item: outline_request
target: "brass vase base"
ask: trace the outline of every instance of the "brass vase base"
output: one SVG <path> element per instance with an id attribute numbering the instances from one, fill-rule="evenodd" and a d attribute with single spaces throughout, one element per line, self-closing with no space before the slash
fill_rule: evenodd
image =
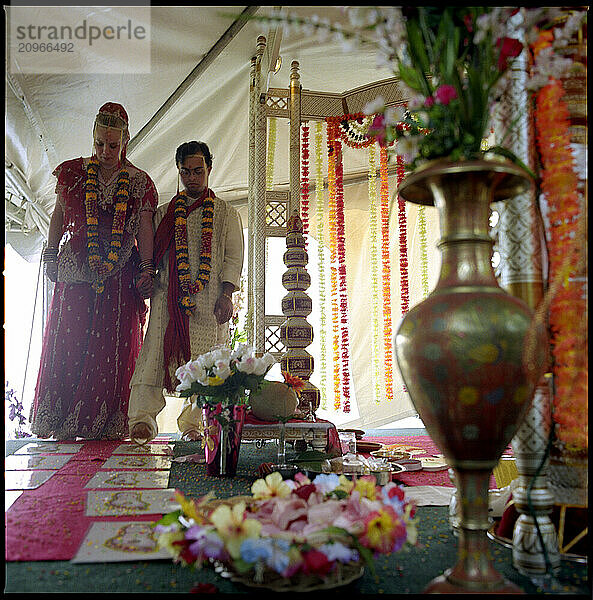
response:
<path id="1" fill-rule="evenodd" d="M 505 579 L 501 578 L 500 584 L 493 586 L 487 585 L 481 586 L 479 581 L 477 582 L 471 581 L 466 584 L 458 583 L 449 580 L 449 575 L 452 570 L 446 570 L 444 574 L 432 580 L 423 591 L 423 593 L 430 594 L 461 594 L 465 593 L 478 594 L 523 594 L 525 593 L 520 587 Z"/>

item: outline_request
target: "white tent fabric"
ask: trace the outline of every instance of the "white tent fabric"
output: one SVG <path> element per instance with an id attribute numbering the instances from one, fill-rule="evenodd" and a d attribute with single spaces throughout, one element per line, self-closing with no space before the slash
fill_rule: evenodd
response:
<path id="1" fill-rule="evenodd" d="M 246 8 L 261 16 L 274 7 L 212 6 L 151 6 L 150 10 L 150 73 L 100 73 L 24 73 L 7 62 L 6 82 L 5 191 L 6 200 L 5 241 L 27 259 L 37 261 L 55 202 L 53 168 L 66 159 L 89 155 L 92 144 L 92 123 L 98 108 L 107 101 L 120 102 L 127 110 L 130 121 L 130 160 L 151 175 L 158 189 L 160 203 L 168 202 L 178 186 L 173 154 L 178 144 L 195 138 L 208 142 L 215 160 L 209 184 L 219 196 L 238 207 L 247 225 L 249 69 L 259 34 L 272 39 L 275 31 L 268 24 L 254 20 L 236 20 Z M 374 402 L 369 392 L 369 324 L 368 189 L 366 181 L 345 188 L 348 285 L 351 331 L 351 365 L 357 405 L 350 416 L 339 416 L 353 426 L 378 426 L 416 413 L 396 373 L 394 402 Z M 339 93 L 391 77 L 392 73 L 378 67 L 372 47 L 345 53 L 339 42 L 331 38 L 323 40 L 296 31 L 284 33 L 279 51 L 283 61 L 279 72 L 269 75 L 268 87 L 288 88 L 291 61 L 298 61 L 303 89 Z M 418 242 L 414 242 L 417 209 L 408 205 L 408 233 L 410 248 L 410 306 L 421 300 Z M 288 125 L 279 120 L 274 183 L 281 187 L 288 182 Z M 392 293 L 394 332 L 399 318 L 399 284 L 397 264 L 397 209 L 391 208 Z M 429 276 L 433 287 L 440 258 L 434 249 L 439 225 L 434 209 L 427 209 L 429 261 Z M 339 7 L 309 6 L 289 7 L 284 10 L 306 17 L 318 15 L 333 22 L 346 20 Z M 369 158 L 366 152 L 344 148 L 344 176 L 366 173 Z M 113 19 L 125 17 L 125 7 L 60 7 L 65 11 L 102 11 Z M 147 136 L 135 141 L 135 136 L 147 124 L 152 124 Z M 189 86 L 183 83 L 195 68 L 198 74 Z M 390 177 L 390 196 L 395 193 L 395 179 Z M 30 7 L 38 18 L 44 7 Z M 10 52 L 14 50 L 8 29 Z"/>

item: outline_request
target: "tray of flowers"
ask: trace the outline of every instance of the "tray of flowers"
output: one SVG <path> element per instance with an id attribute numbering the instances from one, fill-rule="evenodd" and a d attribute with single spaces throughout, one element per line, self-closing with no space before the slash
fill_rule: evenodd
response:
<path id="1" fill-rule="evenodd" d="M 318 475 L 312 480 L 298 472 L 293 480 L 283 480 L 279 473 L 274 472 L 252 484 L 251 495 L 218 500 L 211 493 L 198 499 L 187 498 L 180 492 L 176 493 L 180 509 L 166 515 L 154 525 L 160 547 L 167 548 L 175 561 L 194 568 L 211 567 L 222 576 L 250 587 L 260 587 L 278 591 L 305 591 L 343 586 L 361 577 L 366 567 L 374 572 L 373 554 L 398 552 L 405 544 L 416 545 L 415 503 L 406 501 L 403 487 L 391 482 L 379 487 L 374 476 L 369 475 L 351 480 L 335 473 Z"/>

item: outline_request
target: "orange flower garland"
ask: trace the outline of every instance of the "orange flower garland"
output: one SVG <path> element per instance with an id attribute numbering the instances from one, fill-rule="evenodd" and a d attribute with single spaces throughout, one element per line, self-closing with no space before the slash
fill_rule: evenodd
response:
<path id="1" fill-rule="evenodd" d="M 381 178 L 380 193 L 383 272 L 383 302 L 385 381 L 386 395 L 388 401 L 393 400 L 393 362 L 392 339 L 391 294 L 390 259 L 389 236 L 389 201 L 388 178 L 388 157 L 386 147 L 381 146 L 380 151 L 380 180 Z"/>
<path id="2" fill-rule="evenodd" d="M 340 382 L 340 355 L 339 332 L 338 285 L 337 254 L 337 225 L 336 202 L 336 179 L 335 170 L 336 166 L 335 145 L 335 124 L 328 119 L 327 132 L 328 156 L 328 183 L 329 199 L 328 203 L 329 215 L 330 269 L 331 302 L 332 310 L 333 363 L 334 395 L 334 409 L 338 411 L 341 405 Z"/>
<path id="3" fill-rule="evenodd" d="M 346 272 L 345 231 L 344 199 L 343 182 L 343 166 L 341 144 L 336 138 L 335 146 L 336 204 L 336 228 L 339 290 L 340 302 L 340 330 L 342 377 L 343 409 L 345 413 L 350 412 L 350 388 L 349 365 L 349 338 L 348 315 L 348 306 Z"/>
<path id="4" fill-rule="evenodd" d="M 188 315 L 192 314 L 195 304 L 190 296 L 201 291 L 209 281 L 211 269 L 214 202 L 209 192 L 203 203 L 202 215 L 201 248 L 197 279 L 192 284 L 190 271 L 187 234 L 187 212 L 186 208 L 187 194 L 185 190 L 176 195 L 174 212 L 175 220 L 175 249 L 180 293 L 179 300 L 179 305 Z"/>
<path id="5" fill-rule="evenodd" d="M 564 91 L 560 82 L 555 79 L 537 93 L 535 116 L 538 146 L 542 163 L 541 188 L 547 200 L 551 232 L 548 246 L 550 289 L 559 289 L 551 299 L 549 315 L 552 343 L 554 382 L 555 389 L 553 418 L 558 425 L 558 438 L 570 449 L 588 448 L 587 408 L 588 382 L 586 354 L 582 347 L 583 330 L 586 325 L 583 321 L 586 310 L 585 293 L 582 283 L 568 277 L 578 270 L 578 262 L 585 235 L 577 235 L 577 229 L 581 218 L 577 176 L 573 167 L 573 159 L 570 148 L 569 114 L 563 98 Z"/>
<path id="6" fill-rule="evenodd" d="M 106 260 L 102 259 L 99 248 L 98 221 L 98 181 L 99 163 L 96 157 L 91 157 L 87 166 L 87 178 L 85 184 L 85 208 L 87 231 L 87 241 L 88 263 L 91 270 L 97 272 L 98 278 L 92 285 L 96 293 L 102 293 L 104 289 L 104 280 L 113 269 L 118 262 L 121 246 L 129 197 L 129 187 L 130 181 L 128 169 L 122 168 L 118 176 L 117 189 L 114 200 L 115 208 L 112 225 L 112 231 L 109 251 Z"/>

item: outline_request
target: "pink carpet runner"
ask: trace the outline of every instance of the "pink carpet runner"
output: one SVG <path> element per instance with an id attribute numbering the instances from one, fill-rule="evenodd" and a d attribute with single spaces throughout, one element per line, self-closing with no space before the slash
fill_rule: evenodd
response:
<path id="1" fill-rule="evenodd" d="M 118 441 L 87 441 L 69 462 L 38 488 L 24 491 L 9 508 L 5 516 L 5 557 L 7 561 L 71 560 L 75 555 L 89 527 L 96 518 L 85 516 L 86 496 L 89 490 L 84 487 L 100 468 L 103 463 L 122 442 Z M 101 520 L 123 521 L 140 520 L 152 520 L 150 515 L 133 516 L 127 515 L 120 517 L 101 517 Z"/>

